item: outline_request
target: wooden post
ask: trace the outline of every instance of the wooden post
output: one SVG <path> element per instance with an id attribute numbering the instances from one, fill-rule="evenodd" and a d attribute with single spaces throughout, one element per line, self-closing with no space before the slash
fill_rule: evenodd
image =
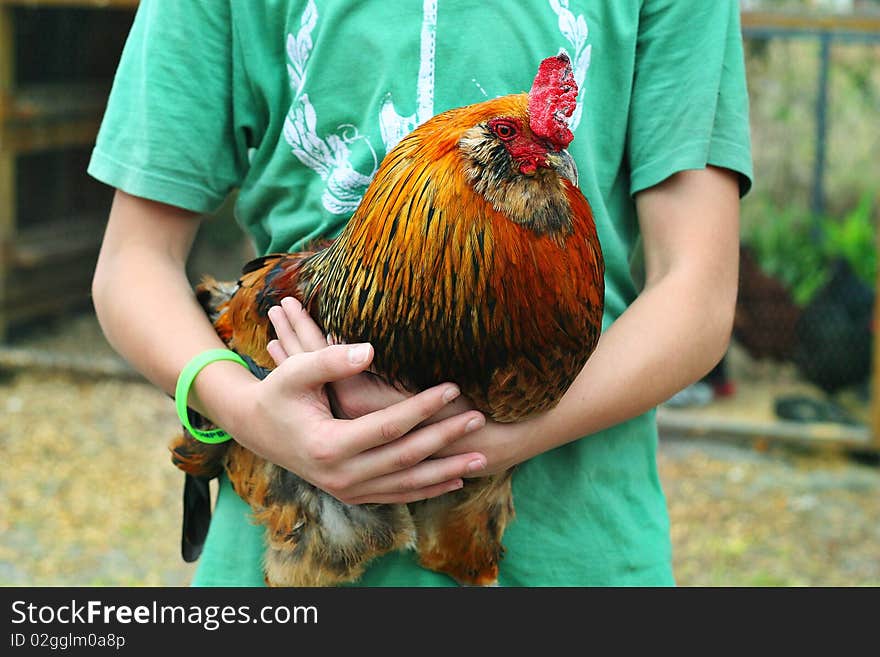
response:
<path id="1" fill-rule="evenodd" d="M 880 338 L 877 337 L 880 330 L 880 300 L 878 296 L 880 292 L 880 265 L 878 265 L 876 276 L 873 330 L 873 364 L 871 414 L 872 442 L 875 448 L 880 449 Z M 878 253 L 880 253 L 880 193 L 875 199 L 875 229 Z"/>
<path id="2" fill-rule="evenodd" d="M 826 145 L 828 129 L 827 120 L 830 60 L 831 56 L 831 34 L 824 30 L 820 35 L 820 46 L 818 84 L 815 113 L 816 120 L 815 133 L 816 142 L 815 149 L 811 207 L 814 217 L 814 223 L 825 211 L 825 195 L 824 191 L 826 156 Z M 820 230 L 819 225 L 814 225 L 813 229 L 815 233 Z"/>
<path id="3" fill-rule="evenodd" d="M 770 11 L 742 11 L 742 24 L 744 28 L 765 28 L 808 31 L 826 31 L 856 33 L 874 33 L 880 31 L 880 17 L 873 15 L 833 15 L 811 14 L 800 11 L 794 12 Z"/>
<path id="4" fill-rule="evenodd" d="M 11 102 L 15 84 L 13 10 L 8 6 L 0 6 L 0 343 L 6 338 L 7 320 L 5 304 L 8 272 L 11 265 L 11 258 L 14 234 L 16 208 L 15 153 L 8 142 L 7 129 L 7 103 Z"/>

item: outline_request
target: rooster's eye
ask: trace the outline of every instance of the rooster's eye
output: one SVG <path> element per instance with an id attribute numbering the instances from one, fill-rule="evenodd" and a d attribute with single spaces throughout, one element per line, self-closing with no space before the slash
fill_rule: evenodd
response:
<path id="1" fill-rule="evenodd" d="M 504 122 L 497 122 L 492 127 L 493 132 L 502 140 L 508 140 L 514 138 L 517 133 L 516 127 L 510 123 Z"/>

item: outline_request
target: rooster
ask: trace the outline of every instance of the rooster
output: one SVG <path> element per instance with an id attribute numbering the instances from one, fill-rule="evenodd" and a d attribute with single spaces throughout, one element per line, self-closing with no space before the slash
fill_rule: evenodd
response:
<path id="1" fill-rule="evenodd" d="M 740 250 L 739 284 L 732 335 L 753 359 L 771 359 L 782 362 L 792 359 L 797 344 L 796 327 L 802 312 L 793 299 L 788 289 L 778 280 L 763 271 L 752 249 L 743 245 Z"/>
<path id="2" fill-rule="evenodd" d="M 583 367 L 599 340 L 604 302 L 604 264 L 590 205 L 578 188 L 576 165 L 566 149 L 573 137 L 568 125 L 578 91 L 568 56 L 564 52 L 542 61 L 530 91 L 442 112 L 415 129 L 387 154 L 360 204 L 338 239 L 308 251 L 264 256 L 247 265 L 236 285 L 205 279 L 197 295 L 225 343 L 248 360 L 258 375 L 274 367 L 266 348 L 274 334 L 267 311 L 287 296 L 297 297 L 326 334 L 338 342 L 371 342 L 375 352 L 373 368 L 387 381 L 412 392 L 451 380 L 494 422 L 515 422 L 553 407 Z M 347 505 L 278 466 L 269 463 L 235 442 L 206 446 L 185 433 L 171 445 L 175 464 L 190 475 L 186 485 L 225 473 L 266 531 L 265 579 L 270 586 L 324 586 L 356 581 L 370 560 L 389 551 L 414 546 L 423 567 L 448 574 L 464 585 L 490 585 L 497 581 L 504 529 L 514 514 L 510 470 L 499 475 L 467 480 L 461 490 L 417 503 Z M 198 544 L 206 527 L 189 525 Z M 352 531 L 338 532 L 338 522 Z"/>
<path id="3" fill-rule="evenodd" d="M 839 259 L 833 263 L 830 281 L 822 287 L 804 309 L 796 325 L 797 342 L 793 359 L 804 378 L 821 388 L 825 393 L 834 394 L 844 388 L 867 382 L 871 374 L 872 334 L 872 322 L 874 314 L 875 293 L 855 272 L 847 260 Z"/>

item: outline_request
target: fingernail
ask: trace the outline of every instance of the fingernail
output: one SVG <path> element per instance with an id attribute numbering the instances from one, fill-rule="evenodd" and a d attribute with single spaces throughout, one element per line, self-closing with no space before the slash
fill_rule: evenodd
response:
<path id="1" fill-rule="evenodd" d="M 444 402 L 448 403 L 452 401 L 457 398 L 460 394 L 460 390 L 457 386 L 453 386 L 445 390 L 442 397 Z"/>
<path id="2" fill-rule="evenodd" d="M 449 491 L 452 491 L 460 489 L 463 487 L 463 482 L 462 480 L 458 480 L 453 483 L 453 484 L 449 486 Z"/>
<path id="3" fill-rule="evenodd" d="M 476 472 L 482 470 L 486 467 L 486 461 L 482 459 L 475 459 L 468 463 L 467 468 L 468 472 Z"/>
<path id="4" fill-rule="evenodd" d="M 357 365 L 366 361 L 370 353 L 370 344 L 361 344 L 353 346 L 348 349 L 348 359 L 351 365 Z"/>
<path id="5" fill-rule="evenodd" d="M 475 431 L 480 428 L 485 424 L 485 419 L 482 417 L 475 417 L 468 422 L 464 430 L 469 433 Z"/>

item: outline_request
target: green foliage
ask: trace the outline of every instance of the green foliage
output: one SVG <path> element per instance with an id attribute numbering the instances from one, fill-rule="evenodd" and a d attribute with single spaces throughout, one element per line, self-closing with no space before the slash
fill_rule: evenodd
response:
<path id="1" fill-rule="evenodd" d="M 826 252 L 831 257 L 843 258 L 850 263 L 856 275 L 869 286 L 874 286 L 876 280 L 877 258 L 875 227 L 873 222 L 874 208 L 874 192 L 864 193 L 857 206 L 840 220 L 829 220 L 823 224 Z"/>
<path id="2" fill-rule="evenodd" d="M 816 238 L 816 226 L 811 216 L 792 207 L 778 208 L 771 201 L 764 199 L 759 210 L 751 213 L 751 221 L 744 223 L 743 242 L 751 247 L 763 271 L 781 282 L 788 288 L 797 304 L 802 305 L 808 302 L 825 281 L 827 274 Z"/>
<path id="3" fill-rule="evenodd" d="M 798 305 L 806 305 L 829 278 L 832 264 L 839 259 L 847 259 L 855 272 L 868 286 L 873 287 L 876 281 L 877 259 L 874 219 L 874 191 L 864 194 L 855 208 L 841 217 L 821 216 L 793 207 L 780 208 L 767 198 L 755 200 L 744 221 L 743 242 L 752 248 L 764 272 L 776 278 L 787 287 Z"/>

